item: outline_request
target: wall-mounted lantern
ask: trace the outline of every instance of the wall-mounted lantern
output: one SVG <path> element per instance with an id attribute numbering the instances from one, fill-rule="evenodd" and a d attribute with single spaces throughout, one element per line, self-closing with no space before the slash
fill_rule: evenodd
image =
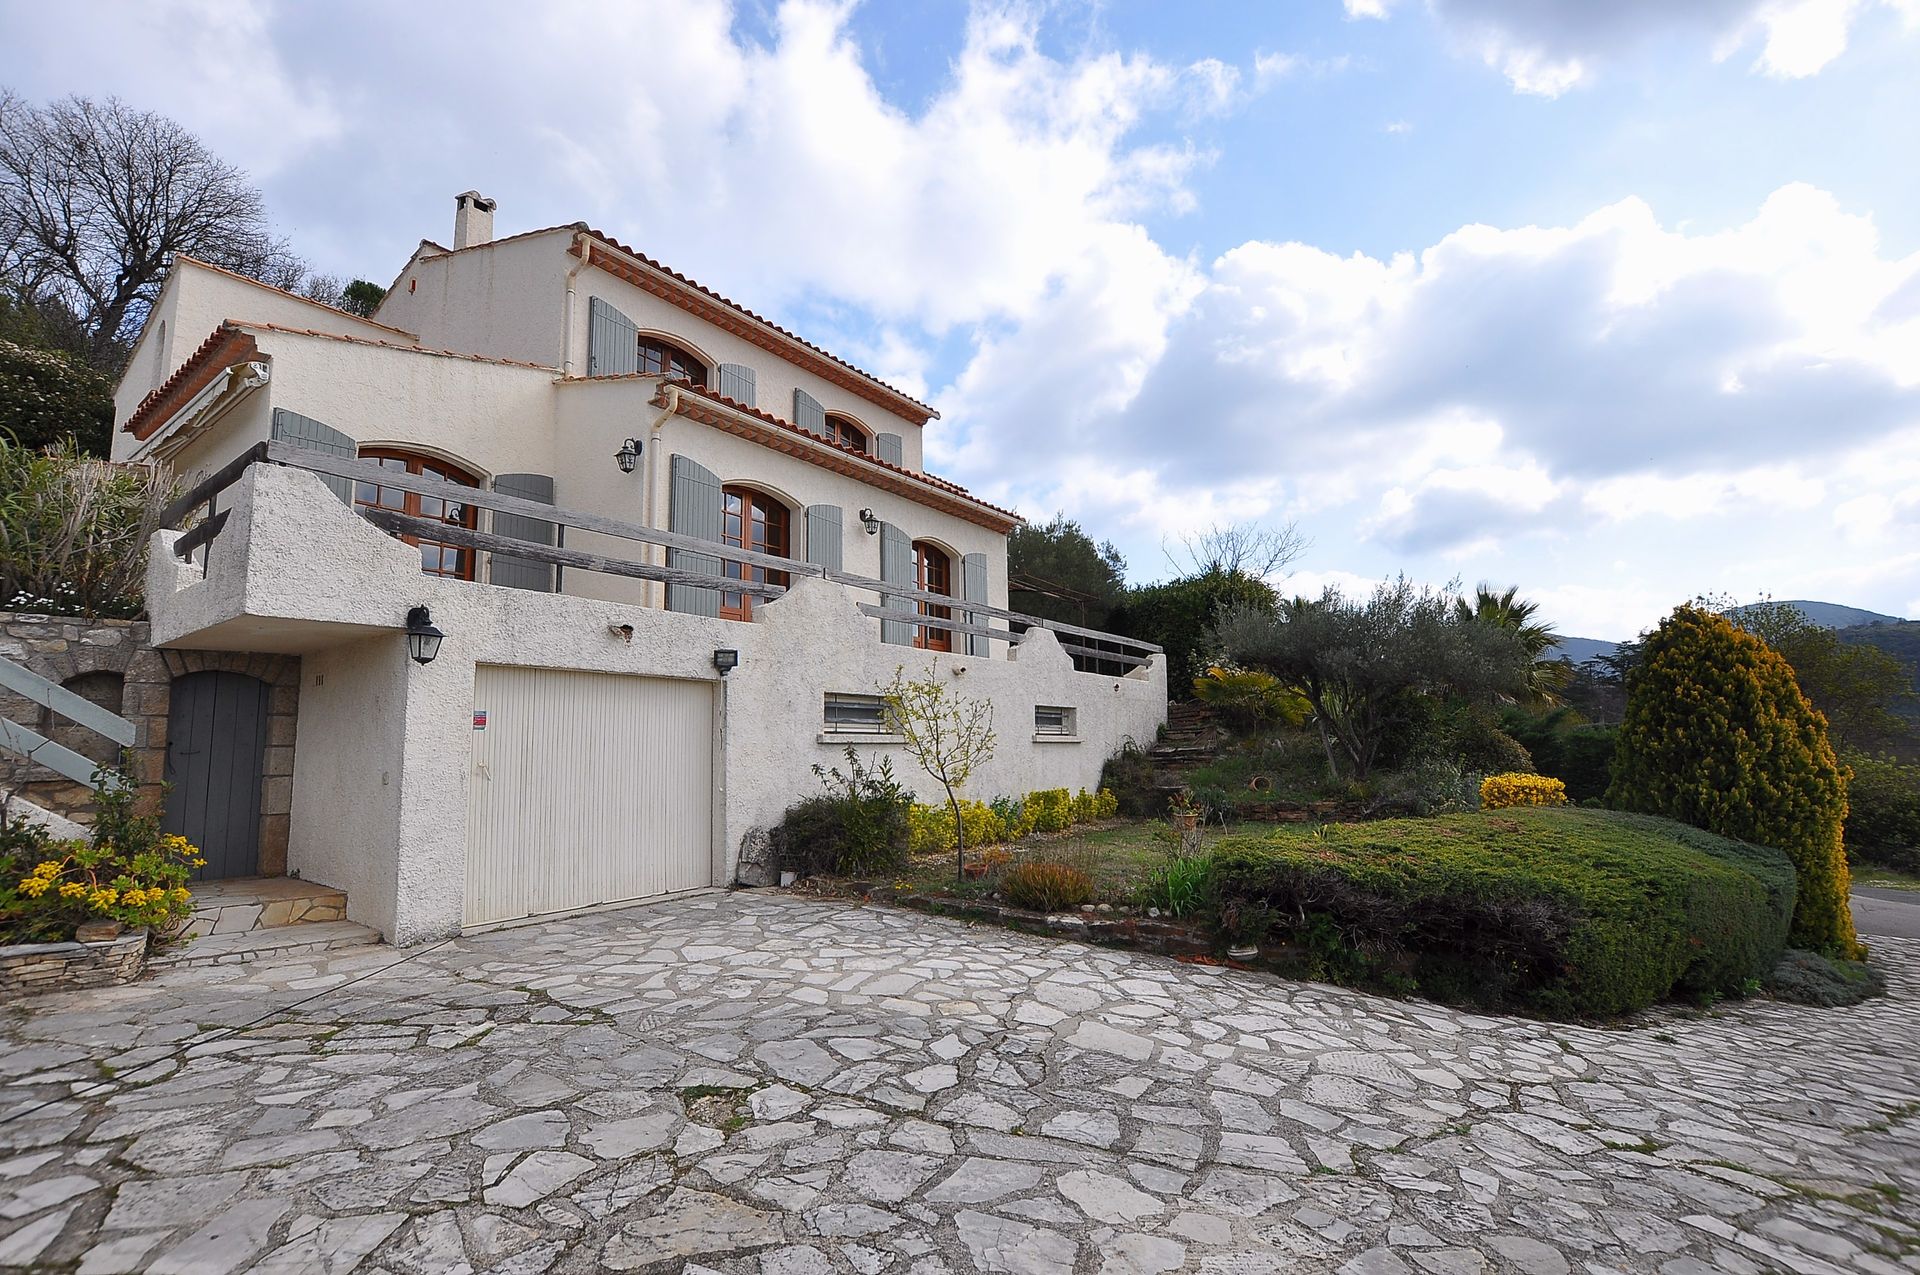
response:
<path id="1" fill-rule="evenodd" d="M 635 469 L 641 454 L 642 444 L 637 438 L 626 438 L 615 455 L 616 462 L 623 473 L 631 474 Z"/>
<path id="2" fill-rule="evenodd" d="M 406 623 L 406 637 L 408 653 L 413 660 L 423 666 L 431 663 L 437 656 L 445 635 L 432 622 L 429 610 L 425 605 L 410 608 Z"/>
<path id="3" fill-rule="evenodd" d="M 712 659 L 713 665 L 723 678 L 739 665 L 739 653 L 737 649 L 723 648 L 714 650 Z"/>
<path id="4" fill-rule="evenodd" d="M 882 521 L 871 508 L 862 508 L 859 512 L 859 517 L 868 535 L 877 535 Z"/>

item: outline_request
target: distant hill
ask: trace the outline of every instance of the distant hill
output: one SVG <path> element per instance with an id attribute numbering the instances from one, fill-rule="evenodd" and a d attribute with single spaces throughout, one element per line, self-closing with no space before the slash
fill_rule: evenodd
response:
<path id="1" fill-rule="evenodd" d="M 1581 637 L 1566 637 L 1552 649 L 1548 659 L 1565 659 L 1577 665 L 1600 656 L 1611 655 L 1617 648 L 1619 644 L 1613 641 Z"/>
<path id="2" fill-rule="evenodd" d="M 1780 604 L 1797 608 L 1809 623 L 1838 630 L 1864 625 L 1905 623 L 1904 618 L 1833 603 L 1805 600 L 1783 600 Z M 1735 608 L 1736 613 L 1746 608 Z"/>

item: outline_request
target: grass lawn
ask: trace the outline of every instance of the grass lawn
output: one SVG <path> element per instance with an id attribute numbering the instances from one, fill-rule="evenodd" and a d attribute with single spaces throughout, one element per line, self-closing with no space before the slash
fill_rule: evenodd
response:
<path id="1" fill-rule="evenodd" d="M 1852 868 L 1851 885 L 1915 891 L 1920 892 L 1920 877 L 1893 869 L 1870 864 L 1862 864 Z"/>
<path id="2" fill-rule="evenodd" d="M 1166 820 L 1117 820 L 1080 826 L 1059 834 L 1035 835 L 1004 847 L 1017 863 L 1028 858 L 1065 863 L 1088 873 L 1094 880 L 1095 902 L 1130 904 L 1140 883 L 1169 860 L 1171 830 Z M 893 878 L 917 890 L 973 897 L 987 895 L 995 889 L 994 873 L 955 884 L 954 856 L 950 853 L 915 856 Z M 1202 852 L 1225 835 L 1217 826 L 1203 831 Z M 970 846 L 967 859 L 974 862 L 980 854 Z"/>

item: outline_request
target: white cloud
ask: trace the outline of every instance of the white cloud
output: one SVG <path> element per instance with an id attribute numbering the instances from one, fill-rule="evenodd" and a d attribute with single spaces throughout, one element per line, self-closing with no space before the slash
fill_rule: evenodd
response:
<path id="1" fill-rule="evenodd" d="M 1517 92 L 1553 98 L 1592 81 L 1601 67 L 1665 36 L 1700 41 L 1719 60 L 1757 42 L 1761 47 L 1754 69 L 1778 78 L 1801 78 L 1821 72 L 1845 51 L 1855 26 L 1869 12 L 1880 8 L 1898 13 L 1909 28 L 1920 24 L 1920 4 L 1913 0 L 1605 0 L 1426 0 L 1426 9 L 1454 43 L 1506 77 Z M 1386 19 L 1398 0 L 1345 0 L 1348 18 Z"/>

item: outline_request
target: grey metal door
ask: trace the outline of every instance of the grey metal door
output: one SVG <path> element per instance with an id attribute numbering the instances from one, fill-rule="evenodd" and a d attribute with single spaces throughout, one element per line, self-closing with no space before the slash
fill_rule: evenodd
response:
<path id="1" fill-rule="evenodd" d="M 181 834 L 200 848 L 208 864 L 194 874 L 198 880 L 247 876 L 257 873 L 258 836 L 269 689 L 263 681 L 243 674 L 210 671 L 183 675 L 172 682 L 165 778 L 170 785 L 163 824 L 166 831 Z"/>

